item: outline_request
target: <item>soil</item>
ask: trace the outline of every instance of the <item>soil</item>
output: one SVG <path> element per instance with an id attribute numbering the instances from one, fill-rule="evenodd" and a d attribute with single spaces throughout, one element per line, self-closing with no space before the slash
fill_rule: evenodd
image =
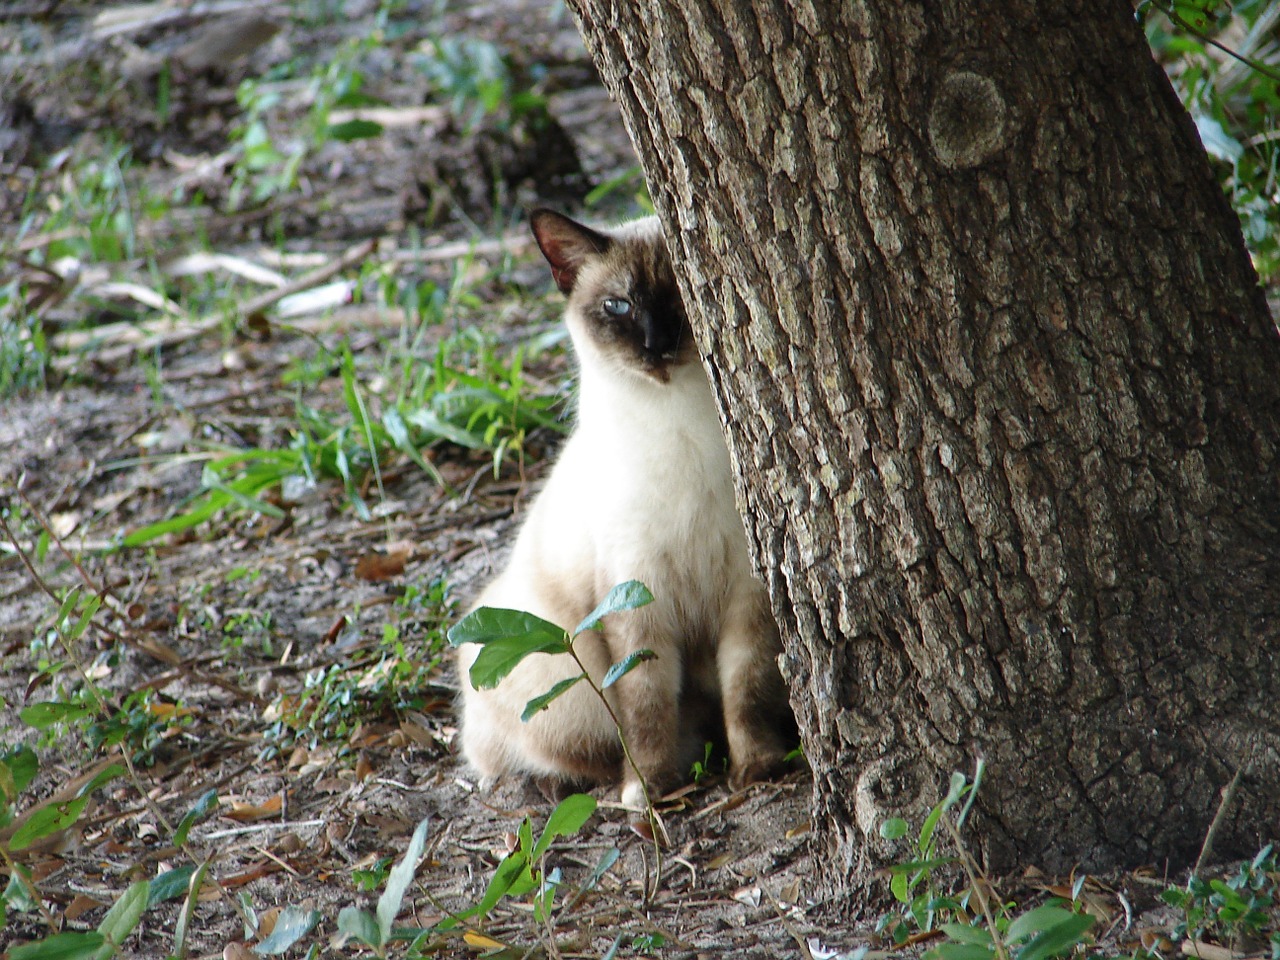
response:
<path id="1" fill-rule="evenodd" d="M 135 548 L 121 548 L 121 536 L 180 513 L 201 488 L 203 456 L 213 447 L 283 449 L 297 432 L 299 403 L 341 417 L 345 408 L 337 358 L 346 344 L 371 391 L 385 357 L 412 355 L 428 370 L 441 337 L 474 323 L 503 348 L 556 336 L 556 297 L 520 226 L 522 209 L 539 203 L 575 207 L 594 185 L 623 182 L 591 216 L 632 213 L 634 155 L 564 8 L 541 0 L 393 4 L 384 19 L 376 2 L 255 3 L 233 0 L 126 5 L 40 1 L 0 9 L 0 212 L 3 282 L 27 284 L 55 354 L 44 387 L 0 399 L 0 493 L 9 534 L 0 538 L 0 743 L 34 747 L 41 772 L 18 799 L 18 822 L 53 799 L 67 799 L 122 751 L 91 718 L 40 733 L 18 715 L 27 706 L 101 690 L 109 713 L 130 729 L 132 771 L 100 786 L 79 818 L 16 855 L 38 886 L 48 917 L 10 905 L 0 951 L 59 931 L 93 930 L 130 882 L 206 862 L 210 879 L 195 904 L 184 946 L 191 957 L 244 956 L 288 905 L 318 910 L 319 923 L 289 950 L 345 957 L 367 952 L 337 932 L 338 912 L 352 904 L 372 911 L 389 865 L 404 854 L 416 824 L 429 818 L 425 853 L 396 924 L 423 929 L 476 903 L 528 817 L 538 833 L 550 806 L 522 782 L 482 786 L 455 754 L 457 681 L 439 638 L 496 568 L 555 451 L 556 432 L 536 429 L 495 474 L 492 455 L 442 443 L 425 450 L 446 486 L 402 456 L 351 479 L 373 514 L 361 520 L 342 481 L 325 479 L 270 499 L 279 517 L 241 509 Z M 527 893 L 430 940 L 421 950 L 438 955 L 605 956 L 830 957 L 869 943 L 881 903 L 825 900 L 807 841 L 809 781 L 803 772 L 735 792 L 713 771 L 659 805 L 670 838 L 660 854 L 611 789 L 596 790 L 599 807 L 583 829 L 554 843 L 544 865 L 566 881 L 550 923 L 537 922 Z M 237 90 L 245 80 L 275 76 L 284 105 L 263 115 L 282 144 L 307 116 L 306 77 L 337 50 L 381 32 L 359 57 L 364 93 L 392 112 L 376 138 L 324 142 L 305 156 L 296 187 L 235 208 Z M 160 218 L 135 222 L 137 245 L 105 278 L 94 260 L 57 267 L 53 249 L 91 226 L 59 220 L 49 198 L 74 193 L 78 158 L 113 158 L 123 144 L 149 196 L 180 197 Z M 158 318 L 156 276 L 193 246 L 288 274 L 291 292 L 320 294 L 319 306 L 286 315 L 280 296 L 240 294 L 213 317 Z M 479 39 L 503 53 L 514 88 L 545 95 L 546 113 L 476 115 L 470 100 L 455 109 L 418 65 L 421 53 Z M 415 326 L 412 311 L 368 293 L 385 276 L 400 289 L 448 288 L 460 274 L 470 284 L 442 326 Z M 172 954 L 185 892 L 149 908 L 121 950 L 128 957 Z M 74 586 L 105 601 L 70 658 L 55 641 L 59 597 Z M 530 355 L 529 375 L 543 385 L 566 382 L 570 366 L 561 346 Z M 219 803 L 175 846 L 176 825 L 211 790 Z M 1151 893 L 1131 877 L 1129 895 L 1099 894 L 1109 918 Z M 621 854 L 591 889 L 577 890 L 610 850 Z"/>
<path id="2" fill-rule="evenodd" d="M 58 595 L 75 585 L 106 600 L 74 654 L 119 719 L 166 716 L 159 738 L 133 750 L 135 772 L 101 786 L 76 822 L 20 853 L 58 930 L 92 930 L 130 882 L 206 859 L 219 887 L 205 886 L 188 929 L 189 956 L 231 956 L 262 939 L 277 910 L 292 904 L 319 910 L 320 923 L 290 951 L 359 955 L 336 931 L 339 910 L 353 904 L 372 911 L 382 880 L 364 890 L 353 878 L 402 856 L 417 822 L 428 817 L 427 852 L 396 923 L 421 928 L 477 902 L 527 816 L 539 831 L 550 805 L 520 782 L 482 788 L 454 753 L 456 676 L 439 649 L 440 628 L 492 574 L 555 448 L 554 432 L 535 432 L 495 477 L 489 455 L 443 444 L 429 451 L 448 491 L 404 457 L 383 466 L 380 496 L 370 475 L 356 478 L 377 516 L 359 519 L 340 481 L 323 480 L 280 506 L 282 519 L 239 510 L 136 549 L 118 549 L 121 535 L 178 513 L 202 483 L 198 453 L 213 446 L 284 446 L 298 417 L 290 372 L 347 342 L 362 368 L 375 366 L 404 311 L 351 303 L 287 324 L 269 306 L 214 324 L 143 325 L 137 304 L 73 294 L 43 313 L 47 336 L 64 347 L 44 389 L 0 401 L 0 475 L 11 534 L 0 557 L 0 737 L 36 749 L 41 773 L 18 800 L 19 819 L 97 772 L 120 748 L 89 745 L 87 721 L 43 736 L 19 718 L 20 709 L 88 689 L 53 640 Z M 504 0 L 490 4 L 401 4 L 361 64 L 365 92 L 418 118 L 367 140 L 327 143 L 305 162 L 296 192 L 228 213 L 237 85 L 289 62 L 311 63 L 378 28 L 377 4 L 291 4 L 8 4 L 3 55 L 4 174 L 9 277 L 38 283 L 48 238 L 27 197 L 53 193 L 59 164 L 127 144 L 138 176 L 154 190 L 202 198 L 142 227 L 161 256 L 200 234 L 211 250 L 259 263 L 281 248 L 307 266 L 323 267 L 363 240 L 379 244 L 336 277 L 393 267 L 403 282 L 449 284 L 459 255 L 479 242 L 472 271 L 485 275 L 471 316 L 502 344 L 520 344 L 554 324 L 555 296 L 517 225 L 523 205 L 569 203 L 635 165 L 627 139 L 563 8 Z M 823 931 L 806 844 L 808 783 L 802 773 L 735 793 L 712 773 L 660 807 L 670 838 L 658 873 L 653 845 L 606 788 L 588 825 L 554 844 L 545 866 L 562 870 L 570 892 L 609 849 L 622 854 L 596 886 L 542 927 L 529 915 L 529 894 L 500 904 L 487 918 L 434 937 L 431 952 L 473 955 L 486 945 L 468 928 L 512 949 L 505 956 L 619 954 L 767 956 L 856 945 L 852 930 Z M 410 53 L 444 37 L 489 41 L 545 93 L 549 124 L 465 123 L 435 102 Z M 359 703 L 354 720 L 315 736 L 281 722 L 311 676 L 374 678 L 376 664 L 417 672 L 395 699 Z M 183 895 L 149 908 L 122 952 L 140 958 L 172 954 Z M 49 935 L 40 913 L 10 909 L 0 948 Z M 333 369 L 303 397 L 310 406 L 341 412 L 341 382 Z M 191 829 L 185 850 L 173 846 L 177 823 L 211 789 L 218 808 Z M 532 364 L 548 383 L 566 378 L 564 351 L 548 351 Z M 448 583 L 449 603 L 418 602 L 438 582 Z M 161 75 L 169 82 L 167 119 L 156 116 Z M 420 349 L 425 365 L 443 330 L 427 331 Z M 388 628 L 404 639 L 401 656 L 380 644 Z M 263 931 L 246 932 L 245 910 L 265 919 Z M 128 327 L 151 337 L 140 350 Z M 150 690 L 145 708 L 129 697 Z M 146 263 L 131 268 L 145 286 Z"/>

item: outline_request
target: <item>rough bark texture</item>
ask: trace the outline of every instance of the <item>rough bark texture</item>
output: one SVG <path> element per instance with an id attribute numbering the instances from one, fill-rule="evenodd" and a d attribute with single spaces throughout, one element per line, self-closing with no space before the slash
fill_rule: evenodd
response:
<path id="1" fill-rule="evenodd" d="M 1278 656 L 1280 344 L 1239 235 L 1192 128 L 1124 3 L 822 2 L 751 0 L 570 0 L 597 65 L 622 108 L 667 231 L 726 424 L 749 534 L 785 635 L 784 663 L 814 776 L 815 816 L 833 883 L 849 880 L 877 851 L 877 824 L 889 814 L 916 817 L 943 794 L 948 773 L 987 759 L 978 828 L 992 866 L 1066 867 L 1193 859 L 1224 787 L 1243 765 L 1242 786 L 1216 849 L 1245 849 L 1275 830 L 1280 811 L 1280 660 Z"/>

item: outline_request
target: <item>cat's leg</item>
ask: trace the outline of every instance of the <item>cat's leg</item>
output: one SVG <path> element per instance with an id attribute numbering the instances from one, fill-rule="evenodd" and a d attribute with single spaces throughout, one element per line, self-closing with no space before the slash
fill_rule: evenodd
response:
<path id="1" fill-rule="evenodd" d="M 782 648 L 763 585 L 755 583 L 730 604 L 724 617 L 716 655 L 724 715 L 724 725 L 730 753 L 730 781 L 735 787 L 766 778 L 781 768 L 787 752 L 785 737 L 788 710 L 785 688 L 775 661 Z"/>
<path id="2" fill-rule="evenodd" d="M 607 692 L 618 718 L 631 758 L 648 788 L 650 800 L 655 800 L 680 783 L 682 772 L 680 765 L 682 747 L 679 694 L 682 684 L 683 666 L 678 646 L 655 631 L 652 619 L 639 610 L 616 615 L 609 627 L 609 650 L 615 664 L 637 650 L 649 649 L 658 656 L 639 664 L 609 688 Z M 636 771 L 624 760 L 622 804 L 633 809 L 644 809 L 644 792 Z"/>
<path id="3" fill-rule="evenodd" d="M 530 775 L 547 796 L 564 792 L 555 783 L 562 780 L 565 790 L 583 785 L 613 783 L 619 779 L 621 755 L 614 726 L 604 706 L 586 684 L 578 683 L 526 722 L 520 718 L 529 702 L 580 671 L 568 654 L 534 654 L 521 661 L 495 688 L 476 690 L 469 681 L 469 670 L 481 648 L 465 643 L 458 651 L 457 665 L 462 688 L 460 744 L 464 757 L 486 781 L 508 774 Z M 594 646 L 588 641 L 579 646 L 579 655 L 587 662 L 597 683 L 608 663 L 608 654 L 597 640 Z"/>

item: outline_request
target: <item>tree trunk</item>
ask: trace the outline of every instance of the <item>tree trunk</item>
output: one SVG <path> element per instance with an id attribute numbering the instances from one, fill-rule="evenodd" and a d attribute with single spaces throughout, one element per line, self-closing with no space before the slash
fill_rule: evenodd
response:
<path id="1" fill-rule="evenodd" d="M 1051 870 L 1195 858 L 1225 785 L 1244 770 L 1216 850 L 1243 850 L 1275 831 L 1280 813 L 1280 619 L 1280 343 L 1232 214 L 1212 176 L 1193 126 L 1149 52 L 1128 4 L 1097 0 L 1051 4 L 872 0 L 835 4 L 779 0 L 570 0 L 594 59 L 621 108 L 667 230 L 685 296 L 721 405 L 749 537 L 784 633 L 784 665 L 814 778 L 815 818 L 831 882 L 840 885 L 883 851 L 876 830 L 886 816 L 920 817 L 944 793 L 948 774 L 986 758 L 977 840 L 994 868 L 1035 864 Z"/>

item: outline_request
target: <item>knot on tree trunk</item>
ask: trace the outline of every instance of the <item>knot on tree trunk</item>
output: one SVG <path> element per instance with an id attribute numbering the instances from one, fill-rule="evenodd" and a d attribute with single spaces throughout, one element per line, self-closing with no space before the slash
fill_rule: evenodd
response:
<path id="1" fill-rule="evenodd" d="M 854 813 L 857 825 L 866 841 L 873 846 L 878 845 L 879 831 L 884 821 L 894 817 L 917 818 L 932 807 L 940 797 L 936 796 L 936 785 L 920 780 L 920 767 L 909 762 L 906 754 L 893 754 L 878 759 L 866 765 L 858 777 L 854 793 Z"/>
<path id="2" fill-rule="evenodd" d="M 962 169 L 979 165 L 1002 149 L 1005 141 L 1007 107 L 996 85 L 990 78 L 970 71 L 955 71 L 945 77 L 930 108 L 928 132 L 935 155 L 944 166 L 953 169 Z"/>

